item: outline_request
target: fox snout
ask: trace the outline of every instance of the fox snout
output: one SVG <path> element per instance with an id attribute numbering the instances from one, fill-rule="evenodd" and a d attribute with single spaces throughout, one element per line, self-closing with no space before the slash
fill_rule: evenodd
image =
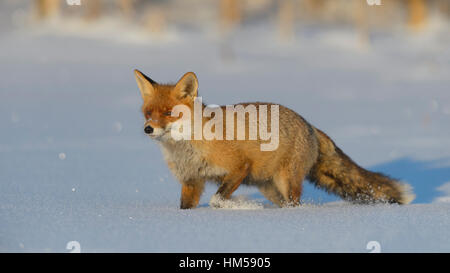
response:
<path id="1" fill-rule="evenodd" d="M 152 134 L 154 130 L 154 128 L 148 125 L 146 127 L 145 125 L 144 132 L 147 134 Z"/>
<path id="2" fill-rule="evenodd" d="M 167 125 L 162 124 L 158 122 L 154 122 L 154 120 L 148 120 L 144 125 L 144 130 L 145 134 L 153 139 L 159 140 L 163 140 L 160 138 L 165 135 L 168 131 L 167 129 Z"/>

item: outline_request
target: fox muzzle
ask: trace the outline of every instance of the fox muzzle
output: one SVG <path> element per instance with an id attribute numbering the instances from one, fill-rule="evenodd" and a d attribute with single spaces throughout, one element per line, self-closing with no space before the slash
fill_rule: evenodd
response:
<path id="1" fill-rule="evenodd" d="M 154 128 L 148 125 L 146 127 L 145 125 L 144 132 L 147 134 L 152 134 L 154 130 Z"/>

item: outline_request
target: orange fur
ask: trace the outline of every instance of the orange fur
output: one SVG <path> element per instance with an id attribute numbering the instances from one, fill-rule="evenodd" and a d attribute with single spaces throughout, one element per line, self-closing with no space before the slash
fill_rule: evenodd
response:
<path id="1" fill-rule="evenodd" d="M 279 206 L 295 206 L 300 204 L 303 180 L 307 177 L 318 186 L 349 200 L 357 202 L 393 202 L 402 204 L 410 202 L 413 195 L 409 194 L 406 186 L 381 174 L 370 172 L 358 166 L 334 144 L 329 137 L 311 125 L 294 111 L 279 105 L 279 144 L 277 149 L 272 151 L 261 151 L 261 144 L 268 141 L 249 139 L 250 114 L 245 115 L 245 124 L 246 140 L 219 140 L 182 140 L 176 141 L 168 137 L 168 129 L 182 117 L 173 117 L 168 114 L 175 106 L 181 104 L 187 106 L 193 112 L 194 100 L 197 96 L 198 82 L 194 73 L 188 72 L 175 84 L 159 84 L 136 70 L 135 75 L 143 100 L 142 112 L 146 120 L 145 126 L 150 126 L 155 131 L 148 135 L 158 141 L 170 169 L 182 185 L 180 208 L 195 208 L 198 204 L 205 180 L 218 183 L 217 199 L 228 199 L 241 184 L 257 186 L 265 197 Z M 239 104 L 245 106 L 252 104 L 256 106 L 273 104 L 256 102 Z M 217 128 L 226 132 L 226 115 L 223 114 L 223 128 Z M 212 118 L 203 117 L 203 125 Z M 236 121 L 233 130 L 236 137 L 237 131 Z M 266 116 L 270 117 L 270 106 Z M 220 108 L 225 112 L 225 105 Z M 269 132 L 272 124 L 268 123 Z"/>

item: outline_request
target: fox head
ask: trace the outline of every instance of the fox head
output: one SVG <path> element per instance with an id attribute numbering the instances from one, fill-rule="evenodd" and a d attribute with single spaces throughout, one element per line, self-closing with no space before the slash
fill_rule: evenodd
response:
<path id="1" fill-rule="evenodd" d="M 198 81 L 196 76 L 193 72 L 189 72 L 182 76 L 180 80 L 175 84 L 158 84 L 138 70 L 134 70 L 137 83 L 143 100 L 142 111 L 145 118 L 144 130 L 147 135 L 154 139 L 163 140 L 170 136 L 170 132 L 173 126 L 179 122 L 182 116 L 172 116 L 172 109 L 177 105 L 185 105 L 192 109 L 194 105 L 194 101 L 197 96 L 198 86 Z"/>

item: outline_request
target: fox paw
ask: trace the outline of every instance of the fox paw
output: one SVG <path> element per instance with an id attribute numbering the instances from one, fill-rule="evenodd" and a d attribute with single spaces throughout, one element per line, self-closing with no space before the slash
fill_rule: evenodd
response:
<path id="1" fill-rule="evenodd" d="M 215 208 L 223 208 L 226 200 L 224 198 L 217 194 L 216 194 L 214 195 L 213 195 L 209 203 L 210 207 Z"/>
<path id="2" fill-rule="evenodd" d="M 229 199 L 225 199 L 221 196 L 217 194 L 215 194 L 211 199 L 209 203 L 209 204 L 211 208 L 234 209 L 262 209 L 263 205 L 256 202 L 251 201 L 247 200 L 244 196 L 236 197 Z"/>

